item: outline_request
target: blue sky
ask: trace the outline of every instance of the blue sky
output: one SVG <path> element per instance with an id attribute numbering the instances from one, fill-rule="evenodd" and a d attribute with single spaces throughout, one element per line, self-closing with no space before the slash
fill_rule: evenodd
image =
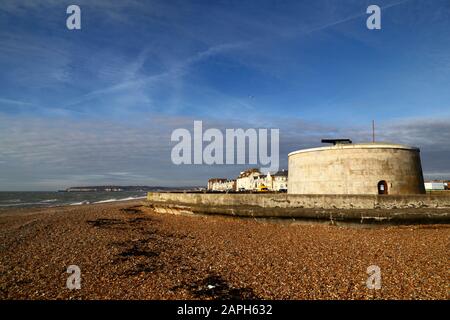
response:
<path id="1" fill-rule="evenodd" d="M 363 1 L 359 0 L 277 1 L 73 1 L 47 0 L 37 1 L 7 0 L 0 4 L 0 163 L 0 190 L 52 190 L 70 186 L 96 184 L 203 185 L 210 176 L 234 177 L 242 168 L 238 166 L 174 166 L 170 160 L 172 129 L 183 127 L 192 130 L 193 120 L 203 120 L 205 127 L 228 128 L 270 127 L 280 129 L 281 164 L 285 166 L 288 152 L 304 147 L 317 146 L 323 137 L 349 137 L 356 141 L 366 141 L 371 139 L 371 120 L 376 119 L 378 139 L 415 145 L 421 148 L 424 173 L 429 178 L 450 177 L 450 0 Z M 66 7 L 75 3 L 81 7 L 82 30 L 69 31 L 66 27 Z M 366 9 L 371 3 L 382 7 L 382 30 L 366 29 Z"/>

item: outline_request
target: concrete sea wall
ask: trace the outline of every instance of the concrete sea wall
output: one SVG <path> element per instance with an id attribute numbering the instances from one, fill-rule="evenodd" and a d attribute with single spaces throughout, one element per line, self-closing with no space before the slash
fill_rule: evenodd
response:
<path id="1" fill-rule="evenodd" d="M 160 213 L 185 213 L 218 214 L 248 217 L 266 217 L 287 218 L 353 220 L 364 221 L 376 220 L 403 221 L 423 221 L 450 222 L 450 195 L 399 195 L 395 196 L 361 195 L 302 195 L 280 194 L 219 194 L 197 193 L 148 193 L 148 204 Z"/>

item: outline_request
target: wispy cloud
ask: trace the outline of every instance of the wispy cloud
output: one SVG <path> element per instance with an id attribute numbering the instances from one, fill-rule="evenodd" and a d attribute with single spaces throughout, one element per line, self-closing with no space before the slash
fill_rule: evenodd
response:
<path id="1" fill-rule="evenodd" d="M 2 98 L 0 98 L 0 104 L 16 105 L 19 106 L 30 106 L 34 105 L 32 103 L 18 100 Z"/>
<path id="2" fill-rule="evenodd" d="M 141 87 L 157 82 L 161 80 L 166 80 L 170 78 L 177 78 L 181 77 L 188 71 L 189 67 L 203 60 L 215 55 L 241 47 L 247 43 L 239 42 L 236 43 L 224 44 L 217 45 L 197 53 L 183 61 L 177 62 L 168 68 L 169 69 L 155 75 L 143 76 L 138 74 L 145 61 L 148 50 L 147 48 L 140 54 L 138 58 L 126 72 L 124 80 L 117 84 L 104 88 L 95 90 L 84 95 L 65 105 L 68 107 L 91 100 L 100 96 Z"/>
<path id="3" fill-rule="evenodd" d="M 174 143 L 170 141 L 171 131 L 177 128 L 192 130 L 194 118 L 182 117 L 157 117 L 127 125 L 121 123 L 108 121 L 92 121 L 75 122 L 64 118 L 54 119 L 50 125 L 45 119 L 21 117 L 0 117 L 0 163 L 0 175 L 3 179 L 0 189 L 23 188 L 31 187 L 56 189 L 77 184 L 119 183 L 124 184 L 189 185 L 202 185 L 212 175 L 220 175 L 234 177 L 244 166 L 176 166 L 171 163 L 170 153 Z M 379 127 L 377 134 L 378 141 L 388 141 L 421 147 L 423 166 L 425 175 L 435 177 L 448 171 L 448 159 L 450 155 L 450 119 L 430 119 L 414 119 L 392 122 Z M 266 126 L 280 129 L 280 158 L 282 167 L 287 167 L 287 154 L 296 150 L 320 145 L 320 139 L 326 137 L 347 137 L 359 142 L 370 140 L 371 134 L 370 129 L 356 126 L 352 127 L 327 124 L 296 119 L 274 118 L 264 124 L 263 118 L 255 120 Z M 224 130 L 228 128 L 247 128 L 255 126 L 251 120 L 203 119 L 205 128 L 212 127 Z"/>

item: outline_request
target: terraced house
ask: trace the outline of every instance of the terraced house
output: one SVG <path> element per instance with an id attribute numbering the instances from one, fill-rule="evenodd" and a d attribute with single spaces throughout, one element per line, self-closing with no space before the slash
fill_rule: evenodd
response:
<path id="1" fill-rule="evenodd" d="M 282 170 L 272 174 L 268 173 L 267 175 L 263 174 L 258 168 L 253 168 L 241 172 L 236 180 L 229 180 L 225 178 L 214 178 L 208 180 L 208 191 L 215 191 L 223 192 L 232 191 L 238 191 L 242 192 L 247 191 L 256 191 L 267 188 L 268 191 L 283 192 L 287 192 L 288 176 L 288 170 Z"/>

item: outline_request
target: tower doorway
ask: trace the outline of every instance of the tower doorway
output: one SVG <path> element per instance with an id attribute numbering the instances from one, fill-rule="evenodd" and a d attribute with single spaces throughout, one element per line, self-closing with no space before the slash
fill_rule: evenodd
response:
<path id="1" fill-rule="evenodd" d="M 377 186 L 378 192 L 379 195 L 388 194 L 388 186 L 386 181 L 382 180 L 383 181 L 379 181 Z"/>

